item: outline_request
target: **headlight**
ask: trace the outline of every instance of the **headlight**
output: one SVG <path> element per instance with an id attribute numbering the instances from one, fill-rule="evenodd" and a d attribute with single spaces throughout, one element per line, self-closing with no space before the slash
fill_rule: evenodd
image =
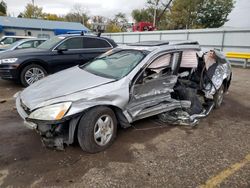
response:
<path id="1" fill-rule="evenodd" d="M 28 118 L 32 119 L 41 120 L 58 120 L 62 119 L 67 112 L 70 107 L 72 103 L 70 102 L 64 102 L 66 103 L 61 103 L 44 107 L 41 108 L 36 110 L 30 114 Z"/>
<path id="2" fill-rule="evenodd" d="M 0 64 L 3 64 L 14 63 L 19 59 L 17 58 L 9 58 L 7 59 L 0 59 Z"/>

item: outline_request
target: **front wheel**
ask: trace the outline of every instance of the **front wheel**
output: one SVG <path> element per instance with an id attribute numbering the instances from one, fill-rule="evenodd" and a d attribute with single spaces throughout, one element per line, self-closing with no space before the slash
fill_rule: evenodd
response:
<path id="1" fill-rule="evenodd" d="M 116 136 L 117 128 L 117 121 L 114 113 L 110 108 L 106 107 L 95 107 L 86 112 L 81 119 L 78 126 L 78 141 L 82 149 L 83 150 L 90 153 L 94 153 L 102 151 L 109 147 L 113 142 Z"/>
<path id="2" fill-rule="evenodd" d="M 47 71 L 41 66 L 36 64 L 32 64 L 30 65 L 29 65 L 23 68 L 22 72 L 21 70 L 20 78 L 22 85 L 26 87 L 43 78 L 47 75 Z"/>

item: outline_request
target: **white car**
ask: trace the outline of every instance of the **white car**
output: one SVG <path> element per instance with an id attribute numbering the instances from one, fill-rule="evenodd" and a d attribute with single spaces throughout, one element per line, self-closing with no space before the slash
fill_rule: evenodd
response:
<path id="1" fill-rule="evenodd" d="M 34 38 L 30 39 L 25 39 L 19 40 L 4 48 L 0 48 L 0 53 L 6 52 L 7 51 L 11 51 L 21 49 L 35 48 L 39 46 L 41 44 L 46 41 L 46 39 L 38 38 Z"/>
<path id="2" fill-rule="evenodd" d="M 0 48 L 2 48 L 6 47 L 11 44 L 17 41 L 24 39 L 29 39 L 34 38 L 36 37 L 26 36 L 3 36 L 0 40 Z"/>
<path id="3" fill-rule="evenodd" d="M 92 61 L 82 66 L 77 66 L 54 74 L 36 82 L 17 95 L 16 104 L 19 114 L 25 121 L 26 125 L 37 130 L 40 134 L 45 145 L 51 147 L 63 148 L 64 144 L 72 144 L 76 137 L 83 150 L 92 153 L 104 150 L 111 145 L 116 136 L 118 124 L 124 128 L 129 127 L 133 121 L 157 115 L 160 120 L 173 124 L 179 124 L 196 125 L 200 118 L 207 116 L 214 107 L 218 108 L 222 104 L 224 92 L 228 90 L 232 75 L 230 63 L 219 51 L 212 51 L 201 55 L 201 50 L 197 42 L 176 42 L 152 41 L 121 46 L 114 48 Z"/>

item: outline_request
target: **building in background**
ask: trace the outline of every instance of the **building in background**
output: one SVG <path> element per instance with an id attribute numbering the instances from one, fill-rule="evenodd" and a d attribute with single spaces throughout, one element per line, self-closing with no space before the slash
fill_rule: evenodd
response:
<path id="1" fill-rule="evenodd" d="M 87 32 L 90 30 L 80 23 L 73 22 L 55 21 L 44 20 L 36 19 L 21 18 L 11 17 L 0 16 L 0 37 L 5 36 L 16 35 L 25 36 L 29 36 L 43 38 L 50 38 L 55 35 L 64 34 L 68 33 L 69 32 Z"/>

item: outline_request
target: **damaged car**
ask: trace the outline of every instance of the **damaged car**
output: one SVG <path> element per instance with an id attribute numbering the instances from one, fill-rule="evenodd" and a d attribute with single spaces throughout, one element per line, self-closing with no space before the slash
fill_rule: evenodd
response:
<path id="1" fill-rule="evenodd" d="M 203 54 L 198 42 L 186 41 L 169 42 L 165 41 L 152 41 L 124 45 L 114 48 L 86 64 L 73 67 L 42 79 L 17 94 L 16 103 L 17 110 L 27 126 L 36 130 L 41 136 L 43 142 L 46 146 L 62 149 L 66 146 L 78 141 L 82 149 L 87 152 L 92 153 L 103 151 L 114 142 L 117 132 L 117 127 L 127 128 L 135 121 L 156 115 L 161 121 L 173 124 L 189 125 L 193 126 L 197 124 L 200 119 L 207 116 L 213 108 L 219 108 L 222 103 L 224 94 L 229 88 L 232 75 L 230 63 L 219 50 L 213 50 Z"/>

